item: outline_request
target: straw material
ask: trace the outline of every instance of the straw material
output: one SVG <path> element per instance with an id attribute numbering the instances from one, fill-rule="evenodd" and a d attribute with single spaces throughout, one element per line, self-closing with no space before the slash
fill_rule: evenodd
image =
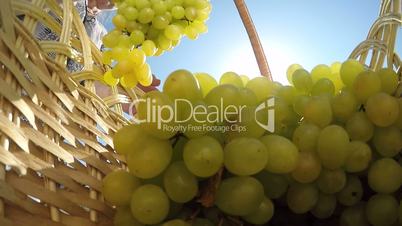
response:
<path id="1" fill-rule="evenodd" d="M 101 64 L 101 54 L 87 36 L 80 18 L 73 5 L 71 0 L 63 0 L 62 9 L 55 0 L 1 0 L 0 15 L 0 226 L 92 226 L 112 224 L 113 208 L 104 201 L 101 194 L 101 179 L 111 171 L 125 167 L 124 158 L 113 152 L 112 134 L 129 121 L 123 116 L 121 103 L 130 102 L 143 93 L 138 89 L 128 90 L 121 87 L 110 87 L 111 96 L 102 98 L 95 94 L 95 84 L 99 83 L 106 68 Z M 380 17 L 371 30 L 367 40 L 357 47 L 351 56 L 365 62 L 370 59 L 370 66 L 376 69 L 385 62 L 401 72 L 401 60 L 394 52 L 397 29 L 401 22 L 401 0 L 384 0 L 381 9 Z M 250 36 L 263 75 L 270 76 L 269 68 L 256 32 L 243 1 L 238 1 L 239 10 Z M 35 38 L 35 29 L 40 24 L 45 25 L 60 37 L 57 41 L 40 41 Z M 83 71 L 70 73 L 67 69 L 66 63 L 72 60 L 82 65 Z"/>

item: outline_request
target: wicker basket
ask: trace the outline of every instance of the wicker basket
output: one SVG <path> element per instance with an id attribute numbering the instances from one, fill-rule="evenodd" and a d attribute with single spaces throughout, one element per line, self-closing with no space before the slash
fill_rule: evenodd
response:
<path id="1" fill-rule="evenodd" d="M 71 226 L 112 225 L 113 208 L 104 201 L 100 192 L 102 176 L 117 168 L 124 167 L 124 159 L 114 152 L 111 135 L 123 125 L 129 123 L 122 115 L 121 103 L 129 102 L 138 95 L 142 95 L 140 90 L 125 90 L 120 87 L 114 87 L 110 89 L 111 96 L 102 99 L 95 94 L 95 82 L 101 79 L 104 69 L 100 61 L 100 53 L 87 37 L 79 16 L 70 0 L 63 0 L 63 8 L 59 8 L 55 0 L 1 0 L 0 15 L 0 185 L 0 226 L 54 226 L 58 225 Z M 383 0 L 380 17 L 371 29 L 367 40 L 357 47 L 350 56 L 366 62 L 370 53 L 370 66 L 375 69 L 385 62 L 402 73 L 400 58 L 394 52 L 396 34 L 401 21 L 401 0 Z M 237 5 L 256 49 L 256 56 L 260 57 L 261 66 L 269 76 L 269 69 L 260 45 L 254 30 L 250 28 L 252 24 L 243 1 L 238 0 Z M 59 41 L 38 41 L 34 35 L 37 24 L 43 24 L 60 36 Z M 72 60 L 82 65 L 84 70 L 71 74 L 66 68 L 67 60 Z"/>

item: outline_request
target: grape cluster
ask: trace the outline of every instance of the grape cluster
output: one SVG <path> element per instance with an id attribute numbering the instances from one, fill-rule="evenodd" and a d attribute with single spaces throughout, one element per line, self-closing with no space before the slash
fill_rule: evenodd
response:
<path id="1" fill-rule="evenodd" d="M 115 0 L 118 9 L 117 13 L 112 20 L 115 28 L 103 37 L 103 44 L 107 49 L 103 54 L 103 63 L 109 65 L 113 65 L 113 70 L 107 72 L 104 76 L 104 81 L 111 86 L 115 85 L 120 81 L 124 87 L 133 87 L 138 83 L 144 86 L 149 86 L 152 82 L 152 76 L 148 65 L 145 61 L 146 56 L 159 56 L 165 51 L 171 50 L 178 45 L 182 37 L 186 36 L 190 39 L 194 40 L 201 34 L 207 32 L 207 27 L 205 23 L 208 18 L 212 8 L 209 0 Z"/>
<path id="2" fill-rule="evenodd" d="M 186 226 L 231 225 L 247 225 L 288 225 L 395 226 L 402 223 L 401 187 L 402 183 L 402 132 L 402 98 L 393 96 L 399 83 L 397 74 L 391 69 L 370 70 L 355 60 L 349 60 L 343 63 L 335 63 L 330 66 L 318 65 L 310 73 L 299 65 L 290 65 L 287 75 L 292 85 L 288 86 L 273 82 L 264 77 L 250 79 L 232 72 L 224 73 L 218 82 L 206 73 L 193 74 L 185 70 L 179 70 L 170 74 L 163 87 L 163 91 L 153 91 L 144 95 L 144 99 L 151 98 L 156 107 L 173 106 L 175 101 L 183 98 L 191 102 L 193 107 L 235 106 L 243 107 L 241 114 L 231 114 L 219 122 L 200 123 L 192 120 L 180 122 L 166 120 L 160 125 L 152 120 L 126 126 L 113 135 L 116 152 L 125 156 L 129 171 L 118 171 L 105 176 L 103 187 L 103 193 L 106 200 L 117 207 L 115 226 L 140 225 Z M 246 128 L 238 131 L 210 131 L 206 129 L 193 131 L 180 129 L 171 131 L 159 128 L 178 125 L 232 126 Z M 255 111 L 269 99 L 273 99 L 275 131 L 269 132 L 256 122 L 268 122 L 269 111 Z M 137 119 L 146 119 L 149 115 L 146 103 L 140 103 L 137 108 Z M 190 108 L 184 104 L 176 104 L 178 117 L 185 118 Z M 168 111 L 163 111 L 161 117 L 168 118 Z"/>

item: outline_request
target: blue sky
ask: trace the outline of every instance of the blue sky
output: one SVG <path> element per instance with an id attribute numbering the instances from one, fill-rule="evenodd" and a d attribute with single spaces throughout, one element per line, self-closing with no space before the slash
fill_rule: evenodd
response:
<path id="1" fill-rule="evenodd" d="M 344 61 L 353 49 L 365 38 L 370 27 L 378 15 L 380 0 L 307 0 L 303 1 L 297 0 L 245 0 L 252 16 L 264 48 L 275 80 L 286 84 L 286 77 L 285 73 L 287 66 L 293 63 L 299 63 L 309 70 L 317 64 L 330 64 L 335 61 Z M 153 57 L 148 59 L 154 74 L 163 81 L 170 72 L 179 69 L 185 69 L 195 72 L 206 72 L 217 78 L 226 71 L 233 71 L 253 77 L 258 76 L 259 73 L 248 37 L 232 0 L 212 0 L 213 10 L 207 24 L 209 28 L 208 33 L 201 35 L 195 42 L 184 38 L 179 46 L 172 51 L 158 57 Z M 402 38 L 399 38 L 397 45 L 398 53 L 402 53 Z"/>

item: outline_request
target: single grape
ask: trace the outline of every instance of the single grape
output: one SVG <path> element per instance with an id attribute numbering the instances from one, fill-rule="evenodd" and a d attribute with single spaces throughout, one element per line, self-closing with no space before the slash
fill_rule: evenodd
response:
<path id="1" fill-rule="evenodd" d="M 172 149 L 169 141 L 156 139 L 157 138 L 148 137 L 143 146 L 135 149 L 131 150 L 127 157 L 127 164 L 129 169 L 132 174 L 140 178 L 147 179 L 152 178 L 158 175 L 164 171 L 169 164 L 171 160 L 172 154 Z"/>
<path id="2" fill-rule="evenodd" d="M 290 185 L 286 198 L 288 206 L 292 212 L 296 213 L 297 214 L 301 214 L 306 213 L 314 208 L 318 201 L 319 194 L 318 190 L 314 184 L 303 184 L 295 183 L 291 185 Z"/>
<path id="3" fill-rule="evenodd" d="M 250 177 L 233 177 L 223 180 L 218 189 L 216 195 L 215 203 L 219 209 L 228 214 L 238 216 L 246 216 L 250 214 L 255 213 L 258 209 L 261 203 L 264 199 L 264 192 L 262 184 L 254 178 Z"/>
<path id="4" fill-rule="evenodd" d="M 331 69 L 332 74 L 334 74 L 339 73 L 341 68 L 342 64 L 341 62 L 336 62 L 332 63 L 330 67 Z"/>
<path id="5" fill-rule="evenodd" d="M 297 70 L 302 69 L 304 68 L 301 65 L 297 64 L 293 64 L 289 66 L 286 72 L 288 82 L 291 84 L 294 84 L 294 75 Z"/>
<path id="6" fill-rule="evenodd" d="M 135 66 L 141 66 L 145 64 L 146 62 L 146 56 L 143 50 L 141 49 L 135 49 L 131 50 L 128 56 L 128 58 L 127 60 Z"/>
<path id="7" fill-rule="evenodd" d="M 294 102 L 296 98 L 297 94 L 297 92 L 295 88 L 291 86 L 282 86 L 282 87 L 278 89 L 277 93 L 277 97 L 281 98 L 282 99 L 286 102 L 290 104 Z"/>
<path id="8" fill-rule="evenodd" d="M 257 173 L 264 169 L 267 163 L 268 155 L 267 150 L 264 144 L 257 139 L 253 138 L 238 138 L 233 140 L 225 146 L 224 151 L 224 164 L 227 170 L 235 175 L 244 176 L 252 175 Z"/>
<path id="9" fill-rule="evenodd" d="M 141 48 L 144 52 L 146 55 L 147 56 L 152 56 L 154 55 L 156 51 L 156 47 L 155 43 L 151 40 L 146 40 L 142 43 Z"/>
<path id="10" fill-rule="evenodd" d="M 374 126 L 367 117 L 365 113 L 363 112 L 356 112 L 348 119 L 346 123 L 345 128 L 349 135 L 352 141 L 353 140 L 357 140 L 365 142 L 369 141 L 372 137 L 374 133 Z"/>
<path id="11" fill-rule="evenodd" d="M 153 10 L 154 9 L 148 8 L 144 8 L 140 10 L 138 17 L 138 21 L 143 24 L 147 24 L 151 22 L 153 20 L 155 13 Z"/>
<path id="12" fill-rule="evenodd" d="M 365 105 L 366 113 L 369 119 L 376 125 L 382 127 L 386 127 L 391 125 L 397 121 L 399 113 L 399 106 L 398 101 L 396 98 L 385 93 L 377 93 L 370 97 Z"/>
<path id="13" fill-rule="evenodd" d="M 243 83 L 244 88 L 249 81 L 250 80 L 248 76 L 246 75 L 240 75 L 240 77 Z"/>
<path id="14" fill-rule="evenodd" d="M 365 143 L 361 141 L 353 141 L 349 143 L 348 151 L 348 155 L 346 159 L 345 166 L 344 166 L 346 171 L 352 173 L 356 172 L 360 172 L 366 169 L 367 169 L 372 157 L 372 152 L 370 146 Z"/>
<path id="15" fill-rule="evenodd" d="M 173 18 L 177 19 L 181 19 L 184 18 L 185 14 L 185 9 L 181 6 L 174 6 L 171 10 L 171 11 Z"/>
<path id="16" fill-rule="evenodd" d="M 266 135 L 260 139 L 267 149 L 268 153 L 268 160 L 266 168 L 269 172 L 276 173 L 288 173 L 293 171 L 297 165 L 297 162 L 299 157 L 299 153 L 297 147 L 289 140 L 281 136 L 275 135 Z"/>
<path id="17" fill-rule="evenodd" d="M 163 181 L 164 187 L 167 194 L 169 198 L 175 202 L 180 203 L 184 203 L 189 201 L 195 197 L 198 191 L 198 182 L 195 176 L 189 172 L 184 163 L 185 162 L 179 161 L 181 162 L 175 162 L 170 165 L 166 170 L 164 174 Z"/>
<path id="18" fill-rule="evenodd" d="M 240 114 L 236 120 L 236 124 L 231 124 L 234 125 L 239 126 L 239 128 L 243 127 L 245 129 L 241 131 L 231 130 L 227 131 L 224 135 L 226 139 L 226 142 L 230 141 L 236 138 L 242 137 L 255 138 L 260 138 L 266 131 L 265 129 L 260 126 L 257 122 L 267 123 L 267 115 L 265 111 L 260 111 L 256 113 L 256 107 L 250 106 L 245 106 L 240 112 Z"/>
<path id="19" fill-rule="evenodd" d="M 196 29 L 192 26 L 187 26 L 186 28 L 185 26 L 184 33 L 188 38 L 192 40 L 196 40 L 197 39 L 199 34 L 198 33 Z"/>
<path id="20" fill-rule="evenodd" d="M 358 61 L 353 59 L 346 60 L 348 61 L 343 62 L 340 71 L 340 75 L 343 82 L 346 86 L 351 87 L 352 87 L 354 81 L 359 74 L 365 70 L 364 65 L 363 65 L 359 62 Z"/>
<path id="21" fill-rule="evenodd" d="M 256 95 L 259 103 L 265 100 L 270 96 L 274 94 L 275 94 L 276 90 L 275 89 L 275 84 L 268 79 L 268 78 L 260 76 L 252 79 L 247 83 L 246 88 L 248 88 L 252 90 Z"/>
<path id="22" fill-rule="evenodd" d="M 117 28 L 122 30 L 126 28 L 127 20 L 123 15 L 118 14 L 116 15 L 112 18 L 112 22 Z"/>
<path id="23" fill-rule="evenodd" d="M 136 189 L 132 195 L 131 202 L 131 211 L 134 217 L 140 222 L 144 224 L 157 224 L 164 220 L 167 216 L 169 211 L 169 200 L 167 196 L 163 190 L 159 186 L 148 184 L 149 185 L 144 185 Z"/>
<path id="24" fill-rule="evenodd" d="M 312 97 L 308 103 L 306 104 L 303 115 L 306 121 L 307 122 L 312 123 L 320 127 L 324 127 L 328 125 L 332 122 L 333 117 L 332 112 L 331 105 L 327 97 L 317 96 L 316 97 Z"/>
<path id="25" fill-rule="evenodd" d="M 376 226 L 387 226 L 392 225 L 397 222 L 398 214 L 398 203 L 394 197 L 390 195 L 378 194 L 371 197 L 368 201 L 366 207 L 366 215 L 368 220 L 371 225 Z"/>
<path id="26" fill-rule="evenodd" d="M 118 46 L 129 49 L 131 48 L 132 44 L 131 40 L 129 36 L 125 34 L 123 34 L 119 36 L 119 39 Z"/>
<path id="27" fill-rule="evenodd" d="M 331 217 L 333 214 L 335 210 L 337 202 L 335 195 L 330 195 L 322 193 L 319 193 L 318 200 L 316 204 L 310 212 L 317 218 L 321 219 L 325 219 Z"/>
<path id="28" fill-rule="evenodd" d="M 103 79 L 106 84 L 110 86 L 115 86 L 119 83 L 119 79 L 114 77 L 111 70 L 109 70 L 104 74 Z"/>
<path id="29" fill-rule="evenodd" d="M 129 49 L 127 48 L 122 47 L 118 46 L 112 49 L 112 58 L 118 61 L 122 61 L 126 59 L 127 59 L 127 58 L 129 54 Z"/>
<path id="30" fill-rule="evenodd" d="M 347 176 L 347 180 L 346 184 L 342 190 L 338 193 L 337 194 L 337 200 L 338 200 L 340 204 L 347 206 L 353 206 L 360 202 L 362 198 L 363 194 L 363 188 L 360 180 L 357 176 L 351 175 Z"/>
<path id="31" fill-rule="evenodd" d="M 340 93 L 335 96 L 332 100 L 332 109 L 334 117 L 338 120 L 342 122 L 346 122 L 358 109 L 358 105 L 356 97 L 350 92 L 343 89 Z"/>
<path id="32" fill-rule="evenodd" d="M 219 84 L 220 82 L 221 86 L 223 84 L 230 84 L 240 88 L 241 87 L 243 87 L 243 82 L 240 77 L 239 75 L 234 72 L 226 72 L 221 76 Z"/>
<path id="33" fill-rule="evenodd" d="M 314 96 L 318 96 L 322 95 L 333 96 L 335 92 L 335 87 L 333 83 L 330 79 L 326 78 L 322 78 L 315 82 L 311 90 L 311 94 Z"/>
<path id="34" fill-rule="evenodd" d="M 142 147 L 143 143 L 144 140 L 148 139 L 146 134 L 144 134 L 144 132 L 138 125 L 134 124 L 129 124 L 131 125 L 124 126 L 113 135 L 113 141 L 114 147 L 117 153 L 122 155 L 126 155 L 136 148 Z M 129 137 L 130 139 L 127 138 Z"/>
<path id="35" fill-rule="evenodd" d="M 138 81 L 141 85 L 146 87 L 151 85 L 153 80 L 153 77 L 149 64 L 146 63 L 144 64 L 138 68 L 138 72 L 137 70 L 136 73 Z M 170 133 L 169 135 L 171 135 Z"/>
<path id="36" fill-rule="evenodd" d="M 240 102 L 240 93 L 238 88 L 232 85 L 228 84 L 223 84 L 225 85 L 220 85 L 214 88 L 209 92 L 205 98 L 205 102 L 210 106 L 213 106 L 218 109 L 224 111 L 220 113 L 223 114 L 225 111 L 225 109 L 234 108 L 230 106 L 235 106 L 235 107 L 239 106 Z M 229 115 L 224 114 L 225 119 L 231 115 L 227 116 Z M 219 107 L 222 106 L 223 108 Z"/>
<path id="37" fill-rule="evenodd" d="M 299 155 L 298 162 L 296 168 L 293 170 L 291 174 L 294 180 L 300 183 L 310 183 L 316 180 L 320 174 L 321 170 L 321 164 L 319 159 L 315 152 L 301 152 Z"/>
<path id="38" fill-rule="evenodd" d="M 197 12 L 196 8 L 192 7 L 186 7 L 185 10 L 185 17 L 190 21 L 191 21 L 195 20 L 197 16 Z"/>
<path id="39" fill-rule="evenodd" d="M 163 88 L 163 92 L 167 94 L 170 98 L 175 99 L 185 99 L 189 101 L 196 101 L 201 99 L 201 93 L 196 79 L 192 73 L 186 70 L 178 70 L 171 73 L 167 78 L 164 84 Z"/>
<path id="40" fill-rule="evenodd" d="M 346 131 L 342 127 L 335 125 L 331 125 L 324 128 L 320 133 L 318 138 L 317 147 L 317 152 L 323 166 L 329 169 L 336 169 L 340 167 L 345 163 L 347 155 L 347 151 L 349 143 L 349 137 Z"/>
<path id="41" fill-rule="evenodd" d="M 124 9 L 123 14 L 127 20 L 132 21 L 136 20 L 138 16 L 138 11 L 135 7 L 129 6 Z"/>
<path id="42" fill-rule="evenodd" d="M 318 137 L 320 133 L 320 128 L 317 126 L 313 124 L 307 123 L 302 123 L 301 125 L 297 127 L 293 134 L 293 143 L 298 147 L 301 152 L 315 152 L 316 150 L 317 143 Z"/>
<path id="43" fill-rule="evenodd" d="M 260 225 L 265 224 L 273 217 L 274 213 L 274 205 L 270 199 L 268 198 L 264 198 L 264 199 L 260 204 L 257 210 L 254 212 L 250 214 L 243 217 L 242 218 L 246 221 L 252 224 Z"/>
<path id="44" fill-rule="evenodd" d="M 177 25 L 170 25 L 168 26 L 167 26 L 164 32 L 164 34 L 168 39 L 175 40 L 180 40 L 180 39 L 182 35 L 182 29 Z"/>
<path id="45" fill-rule="evenodd" d="M 168 39 L 165 35 L 161 33 L 158 37 L 157 40 L 159 50 L 160 49 L 165 51 L 169 50 L 172 46 L 172 40 Z"/>
<path id="46" fill-rule="evenodd" d="M 330 67 L 324 64 L 321 64 L 314 67 L 311 72 L 311 76 L 314 83 L 315 83 L 321 79 L 324 78 L 329 78 L 331 76 L 332 72 Z"/>
<path id="47" fill-rule="evenodd" d="M 139 30 L 135 30 L 131 32 L 130 37 L 131 40 L 134 45 L 139 45 L 143 43 L 145 39 L 145 37 L 143 32 Z"/>
<path id="48" fill-rule="evenodd" d="M 402 129 L 402 98 L 398 98 L 399 110 L 399 114 L 397 119 L 395 123 L 395 127 L 396 125 L 401 131 Z"/>
<path id="49" fill-rule="evenodd" d="M 135 3 L 136 8 L 140 10 L 148 7 L 151 7 L 151 2 L 148 0 L 136 0 Z"/>
<path id="50" fill-rule="evenodd" d="M 167 17 L 163 15 L 158 15 L 154 17 L 153 16 L 152 22 L 152 26 L 153 26 L 158 29 L 164 29 L 169 25 L 169 21 Z"/>
<path id="51" fill-rule="evenodd" d="M 203 95 L 204 98 L 209 92 L 211 90 L 217 86 L 218 85 L 215 79 L 210 75 L 206 73 L 196 73 L 194 74 L 197 80 Z"/>
<path id="52" fill-rule="evenodd" d="M 402 149 L 402 134 L 400 130 L 395 126 L 390 127 L 381 128 L 381 127 L 376 128 L 373 139 L 374 146 L 376 151 L 381 155 L 385 157 L 393 157 L 400 153 Z"/>
<path id="53" fill-rule="evenodd" d="M 402 169 L 401 165 L 393 159 L 389 158 L 383 158 L 375 161 L 370 167 L 368 174 L 368 181 L 370 188 L 379 193 L 392 193 L 396 191 L 401 187 L 402 183 Z"/>
<path id="54" fill-rule="evenodd" d="M 345 172 L 341 169 L 331 170 L 323 169 L 317 181 L 317 185 L 321 192 L 328 194 L 334 194 L 341 191 L 344 187 L 346 184 L 346 176 Z"/>
<path id="55" fill-rule="evenodd" d="M 365 103 L 369 97 L 381 91 L 381 80 L 377 73 L 370 71 L 364 71 L 357 76 L 353 84 L 352 89 L 353 92 L 360 103 Z"/>
<path id="56" fill-rule="evenodd" d="M 105 46 L 105 47 L 109 48 L 113 48 L 118 45 L 119 38 L 120 34 L 120 32 L 114 31 L 113 33 L 113 31 L 103 36 L 102 41 Z"/>
<path id="57" fill-rule="evenodd" d="M 125 206 L 123 207 L 118 207 L 114 216 L 113 221 L 114 226 L 143 226 L 143 224 L 139 223 L 133 216 L 129 207 Z"/>
<path id="58" fill-rule="evenodd" d="M 184 148 L 183 157 L 185 163 L 190 172 L 197 176 L 202 177 L 209 177 L 217 173 L 219 169 L 223 166 L 223 151 L 220 143 L 211 137 L 205 136 L 198 138 L 190 139 L 186 144 Z"/>
<path id="59" fill-rule="evenodd" d="M 293 103 L 293 109 L 297 114 L 301 116 L 303 115 L 308 102 L 310 101 L 310 96 L 304 95 L 298 95 L 300 96 L 296 96 Z"/>
<path id="60" fill-rule="evenodd" d="M 102 193 L 105 199 L 113 205 L 121 206 L 128 205 L 130 202 L 131 196 L 134 190 L 140 186 L 140 181 L 135 177 L 129 173 L 123 170 L 119 170 L 108 174 L 102 181 Z"/>
<path id="61" fill-rule="evenodd" d="M 159 2 L 155 2 L 152 6 L 153 11 L 154 9 L 155 14 L 160 15 L 164 14 L 167 10 L 167 5 L 165 1 L 157 1 Z"/>
<path id="62" fill-rule="evenodd" d="M 240 100 L 240 106 L 257 106 L 258 102 L 257 97 L 252 90 L 251 90 L 247 88 L 239 88 Z"/>
<path id="63" fill-rule="evenodd" d="M 369 226 L 366 215 L 365 211 L 365 207 L 364 204 L 359 204 L 354 206 L 345 208 L 341 214 L 340 219 L 340 226 Z"/>
<path id="64" fill-rule="evenodd" d="M 384 68 L 377 71 L 378 75 L 381 81 L 381 83 L 382 91 L 388 94 L 392 95 L 396 90 L 398 86 L 398 76 L 395 71 L 391 68 Z"/>
<path id="65" fill-rule="evenodd" d="M 310 93 L 310 91 L 313 86 L 313 81 L 309 73 L 304 69 L 297 69 L 293 74 L 292 79 L 292 83 L 296 89 L 304 93 Z"/>

